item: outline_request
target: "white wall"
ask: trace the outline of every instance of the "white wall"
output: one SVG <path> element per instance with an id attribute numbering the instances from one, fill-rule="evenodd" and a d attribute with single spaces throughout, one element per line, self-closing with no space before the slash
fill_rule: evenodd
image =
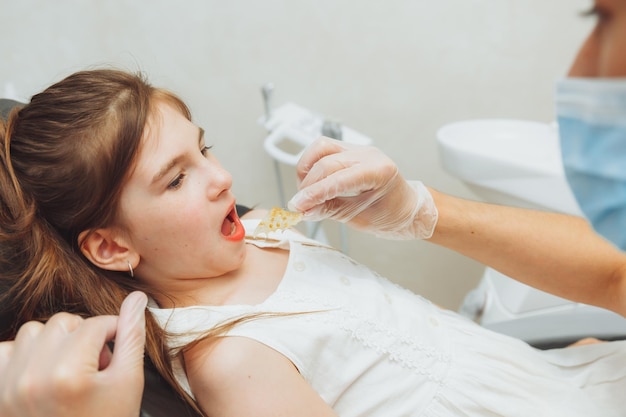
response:
<path id="1" fill-rule="evenodd" d="M 267 205 L 279 204 L 271 160 L 262 149 L 264 131 L 255 122 L 263 111 L 259 86 L 270 80 L 276 85 L 275 102 L 293 101 L 336 119 L 368 135 L 396 161 L 404 175 L 453 194 L 471 196 L 464 186 L 440 169 L 434 134 L 440 125 L 460 119 L 502 117 L 548 121 L 552 119 L 552 83 L 565 73 L 579 44 L 592 24 L 577 15 L 591 4 L 589 0 L 233 0 L 191 0 L 171 1 L 131 0 L 104 1 L 56 0 L 0 0 L 2 20 L 0 27 L 0 91 L 26 98 L 72 71 L 107 64 L 146 71 L 153 83 L 176 91 L 190 104 L 196 121 L 205 128 L 216 153 L 235 178 L 234 189 L 241 203 Z M 481 266 L 454 253 L 423 242 L 384 242 L 359 233 L 350 232 L 350 254 L 387 276 L 447 307 L 456 308 L 464 295 L 480 278 Z M 327 232 L 336 244 L 336 225 L 326 225 Z M 283 175 L 292 176 L 294 171 L 286 167 Z"/>

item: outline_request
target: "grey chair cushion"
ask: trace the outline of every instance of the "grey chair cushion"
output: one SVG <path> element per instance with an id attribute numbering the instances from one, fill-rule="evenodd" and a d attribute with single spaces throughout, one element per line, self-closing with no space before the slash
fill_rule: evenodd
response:
<path id="1" fill-rule="evenodd" d="M 19 105 L 23 105 L 24 104 L 14 100 L 2 98 L 0 98 L 0 117 L 5 121 L 8 116 L 10 110 Z"/>

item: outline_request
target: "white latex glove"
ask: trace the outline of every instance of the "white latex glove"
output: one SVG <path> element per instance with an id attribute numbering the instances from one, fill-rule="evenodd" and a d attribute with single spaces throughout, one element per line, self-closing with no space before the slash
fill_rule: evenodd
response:
<path id="1" fill-rule="evenodd" d="M 437 222 L 438 213 L 431 195 L 425 186 L 419 181 L 407 182 L 399 173 L 397 167 L 389 157 L 375 147 L 357 145 L 322 137 L 316 141 L 305 150 L 297 166 L 297 174 L 300 181 L 299 190 L 288 204 L 290 210 L 304 213 L 306 220 L 319 220 L 330 218 L 349 224 L 357 229 L 373 233 L 379 236 L 391 239 L 426 239 L 431 237 Z"/>
<path id="2" fill-rule="evenodd" d="M 127 297 L 122 306 L 119 316 L 101 316 L 85 319 L 66 313 L 55 314 L 45 325 L 38 322 L 28 322 L 21 327 L 14 341 L 0 343 L 0 417 L 135 417 L 139 416 L 144 382 L 143 359 L 145 340 L 145 309 L 148 299 L 142 292 L 134 292 Z M 115 338 L 115 346 L 112 355 L 106 344 Z"/>

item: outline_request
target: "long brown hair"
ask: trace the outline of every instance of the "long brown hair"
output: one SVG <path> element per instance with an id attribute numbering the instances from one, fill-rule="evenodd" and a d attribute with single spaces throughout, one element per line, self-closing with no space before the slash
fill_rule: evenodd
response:
<path id="1" fill-rule="evenodd" d="M 81 253 L 78 246 L 78 236 L 83 231 L 112 225 L 116 219 L 122 187 L 132 171 L 146 123 L 154 110 L 156 100 L 165 100 L 176 106 L 189 119 L 191 114 L 185 104 L 172 93 L 152 87 L 142 75 L 109 69 L 100 69 L 75 73 L 34 96 L 28 104 L 11 112 L 6 123 L 0 121 L 0 286 L 5 290 L 0 293 L 0 321 L 12 324 L 7 328 L 0 329 L 0 340 L 13 339 L 20 325 L 31 320 L 45 321 L 57 312 L 68 311 L 85 317 L 104 314 L 118 314 L 123 299 L 133 290 L 140 290 L 152 297 L 151 289 L 130 278 L 128 274 L 100 269 L 89 262 Z M 160 373 L 196 410 L 201 412 L 175 381 L 163 331 L 148 312 L 146 318 L 146 351 Z"/>

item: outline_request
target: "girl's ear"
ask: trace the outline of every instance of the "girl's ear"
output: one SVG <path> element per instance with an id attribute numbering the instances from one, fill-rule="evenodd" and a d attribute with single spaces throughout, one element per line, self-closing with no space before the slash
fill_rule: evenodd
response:
<path id="1" fill-rule="evenodd" d="M 108 228 L 103 229 L 87 230 L 80 233 L 78 239 L 80 250 L 87 259 L 96 266 L 103 269 L 114 271 L 127 271 L 129 268 L 129 263 L 136 266 L 139 258 L 136 253 L 121 235 Z"/>

